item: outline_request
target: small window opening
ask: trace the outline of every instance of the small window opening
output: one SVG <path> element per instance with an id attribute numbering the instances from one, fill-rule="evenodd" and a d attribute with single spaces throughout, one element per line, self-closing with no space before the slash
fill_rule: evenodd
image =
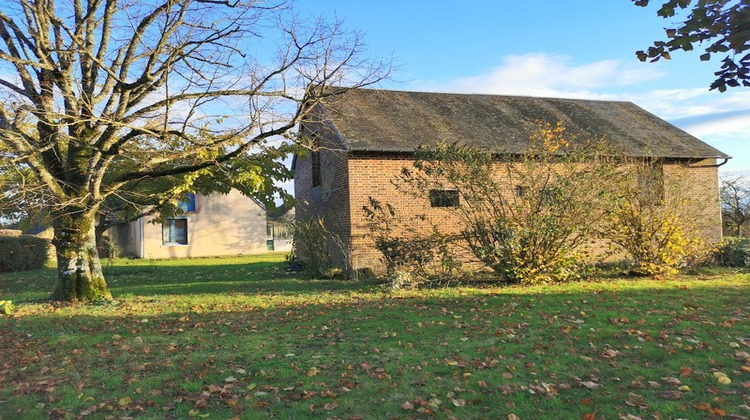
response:
<path id="1" fill-rule="evenodd" d="M 188 220 L 184 218 L 170 218 L 165 220 L 162 224 L 163 245 L 188 245 Z"/>
<path id="2" fill-rule="evenodd" d="M 196 197 L 194 193 L 188 193 L 184 199 L 178 202 L 178 208 L 183 212 L 196 212 Z"/>
<path id="3" fill-rule="evenodd" d="M 431 207 L 459 207 L 459 192 L 456 190 L 429 190 L 429 196 Z"/>

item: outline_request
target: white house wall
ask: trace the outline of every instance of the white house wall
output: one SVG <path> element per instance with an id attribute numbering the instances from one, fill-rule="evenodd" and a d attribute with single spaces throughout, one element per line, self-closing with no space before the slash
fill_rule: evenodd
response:
<path id="1" fill-rule="evenodd" d="M 266 242 L 266 210 L 253 200 L 243 195 L 238 190 L 233 190 L 228 194 L 212 194 L 208 196 L 196 195 L 196 211 L 179 216 L 188 219 L 188 241 L 187 245 L 162 244 L 162 223 L 153 223 L 154 216 L 144 218 L 142 222 L 142 254 L 138 250 L 138 233 L 131 231 L 126 250 L 131 254 L 142 258 L 153 259 L 222 256 L 246 254 L 256 254 L 268 252 Z M 138 226 L 137 221 L 130 226 Z"/>

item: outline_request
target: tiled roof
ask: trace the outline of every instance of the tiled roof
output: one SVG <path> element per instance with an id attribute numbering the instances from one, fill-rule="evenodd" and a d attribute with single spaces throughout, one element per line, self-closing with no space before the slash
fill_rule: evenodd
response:
<path id="1" fill-rule="evenodd" d="M 656 116 L 629 102 L 525 97 L 475 94 L 457 94 L 413 92 L 367 89 L 356 89 L 328 98 L 323 104 L 325 118 L 332 122 L 341 140 L 350 151 L 410 152 L 422 145 L 430 146 L 445 141 L 475 146 L 497 153 L 521 154 L 528 149 L 530 132 L 536 120 L 553 124 L 562 120 L 568 133 L 573 134 L 581 141 L 595 141 L 603 138 L 619 151 L 631 156 L 650 156 L 680 158 L 728 158 L 727 155 Z"/>

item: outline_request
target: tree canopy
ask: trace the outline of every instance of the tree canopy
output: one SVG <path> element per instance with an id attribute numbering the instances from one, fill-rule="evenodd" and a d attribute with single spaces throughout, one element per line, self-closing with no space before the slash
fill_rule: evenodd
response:
<path id="1" fill-rule="evenodd" d="M 710 90 L 717 89 L 723 93 L 729 87 L 750 86 L 750 0 L 668 0 L 657 10 L 657 15 L 665 19 L 673 18 L 682 10 L 689 10 L 687 18 L 678 24 L 665 28 L 667 41 L 657 41 L 646 50 L 637 51 L 636 55 L 641 60 L 654 62 L 660 59 L 670 59 L 670 53 L 677 50 L 690 51 L 697 47 L 704 49 L 699 59 L 706 62 L 716 55 L 722 56 L 720 69 L 714 74 L 718 77 L 710 84 Z M 647 6 L 651 0 L 631 0 L 638 6 Z"/>
<path id="2" fill-rule="evenodd" d="M 0 207 L 14 211 L 44 208 L 53 226 L 60 282 L 53 297 L 64 300 L 90 300 L 110 297 L 92 244 L 96 215 L 102 211 L 164 204 L 186 192 L 202 188 L 220 190 L 233 186 L 250 193 L 272 194 L 273 187 L 268 175 L 281 172 L 273 163 L 280 153 L 274 142 L 280 137 L 299 142 L 293 130 L 320 99 L 344 91 L 339 86 L 358 87 L 378 82 L 390 72 L 389 62 L 366 58 L 360 33 L 344 31 L 341 22 L 301 21 L 285 3 L 268 1 L 232 2 L 209 0 L 144 0 L 136 2 L 117 0 L 77 0 L 56 3 L 51 0 L 17 0 L 5 2 L 0 13 L 0 162 Z"/>

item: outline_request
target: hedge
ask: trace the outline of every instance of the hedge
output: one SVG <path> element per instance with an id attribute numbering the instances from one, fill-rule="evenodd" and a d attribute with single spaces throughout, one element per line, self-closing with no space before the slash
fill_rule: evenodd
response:
<path id="1" fill-rule="evenodd" d="M 4 236 L 0 236 L 0 272 L 8 272 L 32 270 L 40 269 L 45 267 L 48 257 L 49 240 L 29 235 L 16 236 L 18 237 Z"/>

